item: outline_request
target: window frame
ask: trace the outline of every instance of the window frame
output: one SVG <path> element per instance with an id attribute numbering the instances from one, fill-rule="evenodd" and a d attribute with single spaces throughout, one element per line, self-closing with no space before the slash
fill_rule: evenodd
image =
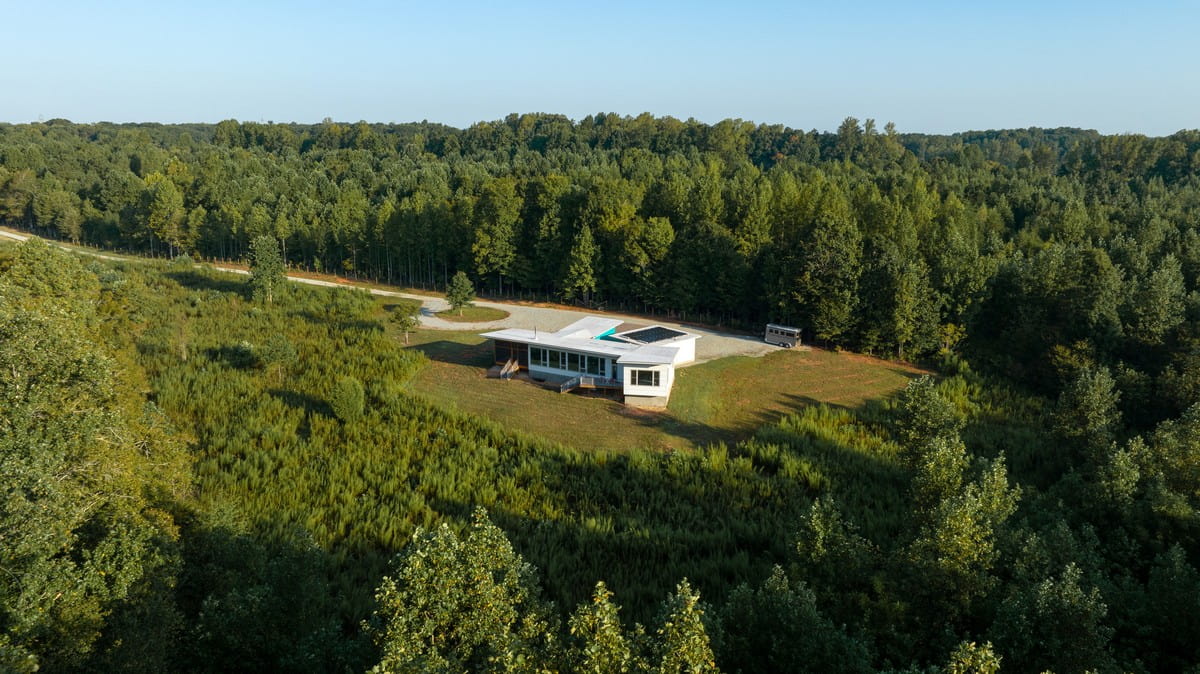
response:
<path id="1" fill-rule="evenodd" d="M 627 371 L 631 374 L 631 385 L 641 387 L 652 387 L 656 388 L 661 386 L 661 375 L 660 371 L 653 369 L 631 369 Z M 649 376 L 651 383 L 643 383 L 643 376 Z"/>

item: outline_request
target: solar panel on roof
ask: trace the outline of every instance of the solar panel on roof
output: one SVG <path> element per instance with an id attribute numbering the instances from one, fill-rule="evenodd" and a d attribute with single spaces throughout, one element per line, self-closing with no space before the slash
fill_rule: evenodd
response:
<path id="1" fill-rule="evenodd" d="M 671 339 L 677 337 L 686 335 L 688 333 L 659 326 L 655 326 L 623 334 L 623 337 L 646 344 L 654 343 Z"/>

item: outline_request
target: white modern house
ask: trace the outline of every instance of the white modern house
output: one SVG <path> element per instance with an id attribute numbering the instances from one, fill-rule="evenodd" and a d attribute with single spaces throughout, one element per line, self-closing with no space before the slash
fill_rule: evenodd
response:
<path id="1" fill-rule="evenodd" d="M 532 378 L 558 383 L 562 392 L 577 387 L 617 390 L 622 393 L 627 404 L 646 407 L 666 407 L 674 381 L 675 366 L 695 361 L 695 344 L 700 335 L 658 325 L 617 332 L 622 320 L 587 316 L 555 332 L 510 328 L 482 334 L 493 341 L 496 363 L 507 365 L 510 370 L 526 369 Z"/>

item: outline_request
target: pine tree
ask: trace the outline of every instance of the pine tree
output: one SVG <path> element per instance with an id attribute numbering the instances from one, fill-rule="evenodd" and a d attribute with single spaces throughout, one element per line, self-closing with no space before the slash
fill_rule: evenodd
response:
<path id="1" fill-rule="evenodd" d="M 591 295 L 596 289 L 595 261 L 598 251 L 590 227 L 584 224 L 576 236 L 569 255 L 567 273 L 563 286 L 563 295 L 565 299 L 570 300 L 581 298 L 585 303 L 589 302 Z"/>
<path id="2" fill-rule="evenodd" d="M 345 423 L 350 423 L 358 420 L 363 414 L 365 403 L 365 394 L 362 384 L 354 377 L 342 377 L 336 383 L 331 394 L 329 403 L 336 417 Z"/>
<path id="3" fill-rule="evenodd" d="M 255 300 L 271 304 L 275 295 L 281 290 L 286 279 L 282 258 L 280 254 L 278 241 L 270 235 L 261 235 L 254 238 L 251 243 L 250 256 L 251 275 L 250 282 Z"/>
<path id="4" fill-rule="evenodd" d="M 854 324 L 856 307 L 858 302 L 858 285 L 861 272 L 862 238 L 844 197 L 831 186 L 821 200 L 810 233 L 804 242 L 799 262 L 799 273 L 793 293 L 818 339 L 834 341 L 846 334 Z"/>

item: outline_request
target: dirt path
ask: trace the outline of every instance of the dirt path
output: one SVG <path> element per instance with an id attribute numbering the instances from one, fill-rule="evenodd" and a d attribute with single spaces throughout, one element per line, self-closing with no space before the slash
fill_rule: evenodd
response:
<path id="1" fill-rule="evenodd" d="M 449 309 L 449 305 L 443 298 L 379 289 L 289 275 L 289 281 L 323 287 L 365 289 L 373 295 L 421 301 L 420 318 L 423 327 L 436 330 L 481 331 L 510 327 L 556 331 L 585 315 L 578 311 L 520 304 L 483 301 L 474 302 L 478 306 L 494 308 L 507 312 L 508 316 L 500 320 L 474 323 L 453 322 L 437 317 L 437 313 Z M 616 318 L 640 325 L 656 324 L 684 330 L 701 335 L 696 347 L 696 363 L 733 355 L 762 356 L 780 348 L 764 343 L 760 338 L 719 332 L 714 330 L 642 317 L 602 312 L 590 312 L 594 315 Z M 107 260 L 126 261 L 130 259 L 81 250 L 46 241 L 63 249 Z M 0 229 L 0 236 L 24 242 L 33 236 Z M 248 275 L 246 270 L 212 264 L 213 269 L 229 273 Z"/>

